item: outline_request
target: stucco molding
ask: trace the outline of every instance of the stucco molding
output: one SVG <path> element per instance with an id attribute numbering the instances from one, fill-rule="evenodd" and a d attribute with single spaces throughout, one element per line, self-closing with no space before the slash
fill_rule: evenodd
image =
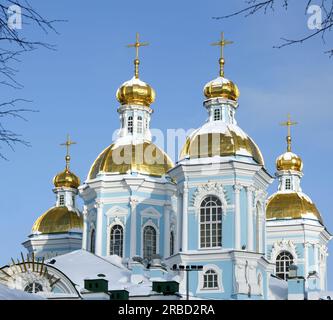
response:
<path id="1" fill-rule="evenodd" d="M 227 198 L 227 194 L 222 184 L 218 183 L 206 183 L 208 184 L 203 184 L 198 186 L 194 192 L 190 200 L 190 205 L 195 211 L 196 215 L 199 215 L 200 211 L 200 206 L 205 197 L 212 195 L 215 196 L 221 200 L 223 212 L 224 216 L 227 212 L 228 203 Z"/>
<path id="2" fill-rule="evenodd" d="M 270 256 L 270 260 L 275 263 L 277 256 L 283 251 L 287 251 L 291 253 L 294 259 L 294 264 L 297 264 L 298 255 L 297 252 L 296 247 L 293 241 L 282 239 L 284 240 L 279 240 L 274 243 L 271 250 Z"/>

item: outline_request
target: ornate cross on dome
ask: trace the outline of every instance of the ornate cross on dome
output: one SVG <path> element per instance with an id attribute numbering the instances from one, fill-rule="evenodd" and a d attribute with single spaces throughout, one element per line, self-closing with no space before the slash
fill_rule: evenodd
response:
<path id="1" fill-rule="evenodd" d="M 224 37 L 224 32 L 221 32 L 221 40 L 218 42 L 213 43 L 210 45 L 215 46 L 220 46 L 220 57 L 219 61 L 220 67 L 220 76 L 223 77 L 224 77 L 224 66 L 225 62 L 224 57 L 224 47 L 227 45 L 235 43 L 233 41 L 225 40 Z"/>
<path id="2" fill-rule="evenodd" d="M 146 42 L 139 42 L 139 33 L 136 33 L 136 42 L 134 44 L 130 44 L 126 46 L 130 48 L 134 47 L 136 50 L 136 57 L 134 61 L 135 69 L 135 78 L 138 78 L 139 76 L 139 62 L 140 64 L 139 57 L 139 48 L 142 46 L 147 46 L 150 44 Z"/>
<path id="3" fill-rule="evenodd" d="M 287 151 L 290 152 L 291 152 L 291 139 L 292 141 L 291 134 L 291 126 L 298 124 L 298 123 L 291 120 L 291 117 L 289 113 L 288 115 L 288 120 L 285 122 L 280 123 L 280 125 L 285 126 L 287 126 L 288 134 L 286 138 L 287 142 Z"/>
<path id="4" fill-rule="evenodd" d="M 70 155 L 69 154 L 70 146 L 74 144 L 76 144 L 76 142 L 72 141 L 71 140 L 69 134 L 67 134 L 67 141 L 59 145 L 64 146 L 66 146 L 66 158 L 65 156 L 66 162 L 66 169 L 69 170 Z"/>

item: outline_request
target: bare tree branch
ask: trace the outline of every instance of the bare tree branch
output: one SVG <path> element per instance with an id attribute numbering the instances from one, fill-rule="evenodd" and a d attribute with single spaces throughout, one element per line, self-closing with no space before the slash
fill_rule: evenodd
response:
<path id="1" fill-rule="evenodd" d="M 23 85 L 16 80 L 18 69 L 14 66 L 22 61 L 21 59 L 24 54 L 29 53 L 39 48 L 43 48 L 55 50 L 55 46 L 37 39 L 25 38 L 25 30 L 15 29 L 8 23 L 12 13 L 9 9 L 13 6 L 18 6 L 21 10 L 22 25 L 24 29 L 33 28 L 40 31 L 45 34 L 51 32 L 58 34 L 54 24 L 65 20 L 50 20 L 42 16 L 38 11 L 33 8 L 27 0 L 0 0 L 0 85 L 6 86 L 13 89 L 22 89 Z M 37 111 L 30 109 L 17 107 L 18 104 L 25 103 L 30 103 L 31 101 L 23 99 L 14 99 L 10 101 L 0 103 L 0 148 L 6 146 L 15 151 L 14 146 L 18 144 L 29 146 L 29 142 L 24 140 L 21 135 L 5 128 L 4 123 L 10 118 L 18 119 L 27 121 L 24 114 Z M 7 159 L 1 151 L 0 152 L 0 158 Z"/>
<path id="2" fill-rule="evenodd" d="M 297 44 L 301 44 L 308 40 L 313 38 L 320 37 L 325 44 L 325 39 L 326 33 L 332 31 L 333 25 L 333 0 L 320 0 L 319 4 L 314 2 L 313 0 L 303 0 L 305 4 L 305 15 L 308 15 L 308 10 L 311 5 L 315 4 L 319 6 L 322 13 L 321 27 L 313 31 L 310 30 L 308 34 L 298 39 L 294 39 L 282 38 L 283 43 L 273 47 L 276 48 L 282 48 L 291 45 Z M 268 10 L 274 11 L 274 8 L 278 5 L 288 10 L 289 0 L 268 0 L 264 1 L 260 0 L 246 0 L 244 8 L 230 14 L 218 17 L 212 17 L 217 20 L 229 18 L 244 14 L 246 17 L 257 14 L 261 12 L 266 14 Z M 324 52 L 331 57 L 333 56 L 333 49 Z"/>

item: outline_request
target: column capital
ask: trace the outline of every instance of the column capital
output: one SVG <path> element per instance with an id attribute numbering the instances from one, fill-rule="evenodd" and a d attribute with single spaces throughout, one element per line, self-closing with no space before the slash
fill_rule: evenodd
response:
<path id="1" fill-rule="evenodd" d="M 95 202 L 94 208 L 95 207 L 97 209 L 99 209 L 103 207 L 104 203 L 105 202 L 99 199 L 98 198 Z"/>
<path id="2" fill-rule="evenodd" d="M 235 184 L 233 187 L 235 192 L 238 193 L 243 189 L 243 185 L 239 184 Z"/>
<path id="3" fill-rule="evenodd" d="M 256 188 L 252 185 L 250 185 L 246 187 L 247 191 L 252 193 L 256 191 Z"/>
<path id="4" fill-rule="evenodd" d="M 137 205 L 138 205 L 138 201 L 139 202 L 137 198 L 134 197 L 130 197 L 129 202 L 130 205 L 132 210 L 135 210 Z"/>

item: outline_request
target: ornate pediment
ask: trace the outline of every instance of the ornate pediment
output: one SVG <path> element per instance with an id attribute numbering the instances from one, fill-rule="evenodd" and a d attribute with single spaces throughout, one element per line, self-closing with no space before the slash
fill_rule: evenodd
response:
<path id="1" fill-rule="evenodd" d="M 221 200 L 224 211 L 225 213 L 228 204 L 228 200 L 227 193 L 222 184 L 220 183 L 206 183 L 208 184 L 203 184 L 198 186 L 196 190 L 194 192 L 190 201 L 190 205 L 197 209 L 199 208 L 201 203 L 206 196 L 213 195 L 217 197 Z"/>

